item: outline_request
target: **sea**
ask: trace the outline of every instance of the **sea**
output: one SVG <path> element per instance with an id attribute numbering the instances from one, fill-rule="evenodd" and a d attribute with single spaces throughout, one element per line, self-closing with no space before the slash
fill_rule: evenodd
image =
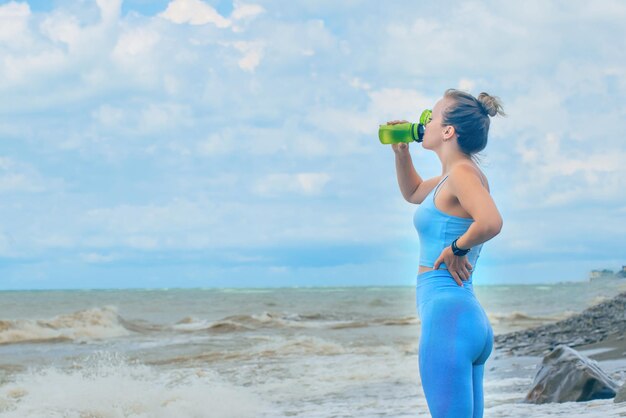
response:
<path id="1" fill-rule="evenodd" d="M 414 286 L 398 287 L 322 287 L 231 289 L 143 289 L 0 291 L 0 417 L 213 417 L 217 418 L 270 417 L 429 417 L 418 369 L 419 319 Z M 557 322 L 626 290 L 626 280 L 602 280 L 534 285 L 482 285 L 475 280 L 474 291 L 487 314 L 496 334 Z M 495 349 L 485 365 L 485 417 L 597 417 L 626 416 L 626 404 L 614 404 L 612 399 L 531 406 L 522 402 L 533 381 L 541 357 L 512 357 Z M 611 362 L 606 371 L 622 385 L 626 379 L 626 361 Z"/>

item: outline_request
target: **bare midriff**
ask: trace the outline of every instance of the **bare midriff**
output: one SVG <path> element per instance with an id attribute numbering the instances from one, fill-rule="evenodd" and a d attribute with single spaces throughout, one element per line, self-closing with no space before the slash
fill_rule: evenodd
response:
<path id="1" fill-rule="evenodd" d="M 434 270 L 434 268 L 433 267 L 429 267 L 420 265 L 419 267 L 418 274 L 420 274 L 424 272 Z M 439 270 L 447 270 L 447 268 L 439 267 Z"/>

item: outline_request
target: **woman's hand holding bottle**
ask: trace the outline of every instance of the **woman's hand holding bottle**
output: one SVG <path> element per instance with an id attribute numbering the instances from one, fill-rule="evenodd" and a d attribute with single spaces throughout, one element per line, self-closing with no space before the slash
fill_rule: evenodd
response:
<path id="1" fill-rule="evenodd" d="M 409 148 L 409 144 L 404 142 L 402 143 L 397 143 L 391 144 L 393 151 L 397 154 L 403 154 L 407 153 Z M 408 121 L 404 120 L 393 120 L 395 121 L 391 121 L 387 122 L 387 125 L 394 125 L 398 124 L 409 123 Z"/>

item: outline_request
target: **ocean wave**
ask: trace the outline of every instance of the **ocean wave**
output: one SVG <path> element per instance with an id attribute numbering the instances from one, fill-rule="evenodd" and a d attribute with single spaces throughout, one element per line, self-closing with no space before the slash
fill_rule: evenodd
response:
<path id="1" fill-rule="evenodd" d="M 377 326 L 381 325 L 386 326 L 398 326 L 411 325 L 420 323 L 419 319 L 415 316 L 408 316 L 410 317 L 396 318 L 384 318 L 376 319 L 368 321 L 348 321 L 344 322 L 336 323 L 330 326 L 330 328 L 335 329 L 360 328 L 362 327 Z"/>
<path id="2" fill-rule="evenodd" d="M 383 319 L 379 321 L 382 325 L 392 326 L 396 326 L 411 325 L 420 323 L 419 317 L 415 316 L 409 316 L 407 317 L 399 318 Z"/>
<path id="3" fill-rule="evenodd" d="M 276 313 L 264 312 L 260 314 L 244 315 L 246 314 L 233 315 L 214 321 L 207 320 L 189 316 L 182 319 L 170 327 L 175 331 L 188 332 L 210 331 L 213 332 L 234 332 L 251 330 L 263 328 L 281 328 L 289 326 L 289 321 L 297 320 L 295 318 Z"/>
<path id="4" fill-rule="evenodd" d="M 182 319 L 172 326 L 171 329 L 182 332 L 219 332 L 223 333 L 265 329 L 295 328 L 338 329 L 356 328 L 372 326 L 398 326 L 415 324 L 419 322 L 416 316 L 397 318 L 360 319 L 354 320 L 342 318 L 332 313 L 311 313 L 305 314 L 291 313 L 263 312 L 259 314 L 243 315 L 233 315 L 214 321 L 205 320 L 190 316 Z"/>
<path id="5" fill-rule="evenodd" d="M 256 345 L 254 349 L 249 353 L 256 357 L 273 357 L 282 358 L 283 356 L 294 355 L 300 356 L 305 355 L 318 355 L 325 356 L 343 354 L 349 352 L 343 345 L 322 338 L 311 336 L 299 335 L 287 338 L 274 339 L 267 342 Z"/>
<path id="6" fill-rule="evenodd" d="M 0 344 L 29 343 L 48 343 L 74 341 L 83 341 L 97 339 L 103 339 L 130 335 L 131 331 L 125 327 L 125 323 L 118 314 L 116 306 L 107 306 L 100 308 L 94 308 L 56 316 L 50 319 L 35 320 L 31 319 L 0 320 Z"/>
<path id="7" fill-rule="evenodd" d="M 590 301 L 589 306 L 593 306 L 609 300 L 613 298 L 607 296 L 601 295 L 597 295 L 599 296 L 596 296 Z"/>
<path id="8" fill-rule="evenodd" d="M 566 318 L 576 313 L 572 311 L 565 311 L 556 315 L 550 316 L 537 316 L 529 315 L 528 313 L 519 311 L 513 311 L 505 313 L 489 312 L 487 314 L 490 321 L 495 324 L 504 323 L 515 323 L 520 322 L 524 323 L 529 322 L 545 323 L 558 321 Z"/>
<path id="9" fill-rule="evenodd" d="M 267 311 L 256 314 L 242 314 L 227 316 L 217 320 L 211 320 L 187 316 L 173 324 L 156 324 L 140 319 L 129 320 L 120 316 L 115 306 L 106 306 L 59 315 L 49 319 L 26 319 L 0 320 L 0 344 L 82 342 L 127 336 L 136 334 L 167 333 L 205 333 L 224 334 L 267 329 L 347 329 L 374 326 L 403 326 L 419 323 L 417 316 L 380 318 L 345 318 L 331 312 L 327 313 L 316 312 L 306 313 L 272 312 Z"/>
<path id="10" fill-rule="evenodd" d="M 146 362 L 151 365 L 179 365 L 192 366 L 203 364 L 219 363 L 225 361 L 254 361 L 266 358 L 284 358 L 290 356 L 330 356 L 349 353 L 355 354 L 359 349 L 355 348 L 348 349 L 339 343 L 318 337 L 302 335 L 297 335 L 289 337 L 276 336 L 268 337 L 257 337 L 257 341 L 253 346 L 238 350 L 221 350 L 183 355 L 159 360 Z"/>

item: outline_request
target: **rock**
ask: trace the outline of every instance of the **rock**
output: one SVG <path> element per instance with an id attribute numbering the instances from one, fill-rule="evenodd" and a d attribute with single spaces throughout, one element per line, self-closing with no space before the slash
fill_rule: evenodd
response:
<path id="1" fill-rule="evenodd" d="M 619 389 L 614 399 L 614 403 L 617 403 L 626 402 L 626 383 L 619 388 Z"/>
<path id="2" fill-rule="evenodd" d="M 602 341 L 610 337 L 623 336 L 626 332 L 626 292 L 622 292 L 613 298 L 588 308 L 581 313 L 557 322 L 543 325 L 538 327 L 498 335 L 494 337 L 495 348 L 514 355 L 545 355 L 557 346 L 562 344 L 574 347 Z"/>
<path id="3" fill-rule="evenodd" d="M 580 354 L 575 350 L 565 345 L 559 345 L 551 352 L 545 356 L 536 375 L 531 389 L 523 402 L 539 404 L 554 402 L 587 401 L 597 399 L 609 399 L 615 397 L 620 386 L 600 369 L 597 362 Z"/>

